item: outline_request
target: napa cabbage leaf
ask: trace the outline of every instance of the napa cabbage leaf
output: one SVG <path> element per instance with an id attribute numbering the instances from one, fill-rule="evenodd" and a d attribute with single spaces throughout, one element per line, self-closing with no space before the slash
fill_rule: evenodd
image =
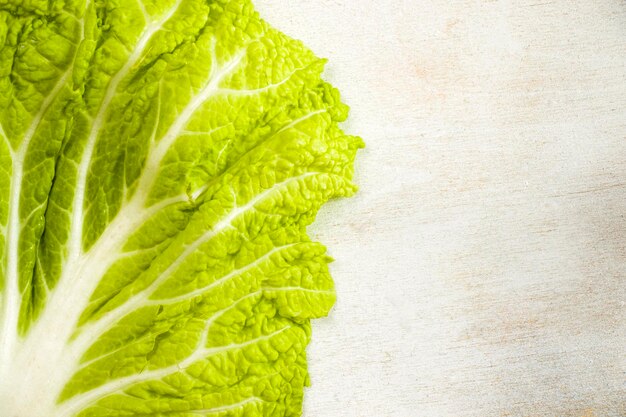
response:
<path id="1" fill-rule="evenodd" d="M 311 337 L 310 320 L 326 315 L 336 299 L 324 246 L 308 238 L 306 229 L 326 200 L 354 194 L 353 162 L 362 140 L 343 133 L 338 124 L 348 116 L 336 90 L 321 78 L 325 62 L 300 43 L 277 31 L 259 17 L 249 0 L 4 0 L 0 8 L 0 417 L 195 416 L 300 416 L 304 389 L 309 384 L 305 349 Z"/>

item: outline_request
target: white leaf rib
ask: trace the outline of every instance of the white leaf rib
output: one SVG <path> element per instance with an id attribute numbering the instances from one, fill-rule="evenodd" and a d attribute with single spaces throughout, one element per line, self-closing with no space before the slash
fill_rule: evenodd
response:
<path id="1" fill-rule="evenodd" d="M 228 274 L 206 286 L 192 292 L 175 297 L 164 299 L 152 299 L 144 305 L 166 305 L 185 300 L 202 295 L 232 278 L 240 275 L 268 259 L 273 255 L 282 251 L 303 243 L 304 242 L 299 242 L 277 247 L 263 255 L 250 264 L 232 271 Z M 258 295 L 264 292 L 281 292 L 296 291 L 308 293 L 331 295 L 335 293 L 333 289 L 327 290 L 322 290 L 300 287 L 302 286 L 284 286 L 278 287 L 264 286 L 253 292 L 246 295 L 238 300 L 228 307 L 213 314 L 212 322 L 224 313 L 232 309 L 241 301 L 250 297 Z M 81 368 L 84 368 L 99 360 L 104 356 L 109 356 L 127 347 L 127 344 L 113 351 L 109 352 L 105 355 L 99 356 L 81 364 Z"/>
<path id="2" fill-rule="evenodd" d="M 142 0 L 136 0 L 136 1 L 141 12 L 144 18 L 146 24 L 150 24 L 152 20 L 144 5 Z"/>
<path id="3" fill-rule="evenodd" d="M 43 267 L 42 267 L 40 258 L 38 256 L 36 259 L 36 264 L 38 268 L 41 272 L 42 276 L 42 281 L 44 285 L 46 292 L 46 294 L 50 292 L 50 289 L 48 285 L 48 282 L 45 276 Z"/>
<path id="4" fill-rule="evenodd" d="M 234 271 L 207 286 L 187 294 L 176 297 L 160 300 L 151 300 L 145 305 L 165 305 L 189 299 L 203 294 L 215 287 L 234 277 L 239 275 L 255 266 L 262 261 L 268 259 L 272 255 L 282 250 L 299 245 L 295 243 L 276 248 L 259 258 L 254 262 L 244 267 Z M 230 310 L 244 299 L 258 295 L 264 292 L 297 291 L 308 293 L 323 294 L 334 294 L 334 290 L 323 290 L 311 289 L 297 286 L 271 287 L 266 286 L 244 296 L 227 308 L 214 313 L 212 322 L 224 313 Z M 81 363 L 81 369 L 85 368 L 96 362 L 104 357 L 110 356 L 128 347 L 130 345 L 124 345 L 119 348 L 85 362 Z M 133 342 L 135 343 L 144 339 L 140 339 Z"/>
<path id="5" fill-rule="evenodd" d="M 165 416 L 165 415 L 174 414 L 178 415 L 182 413 L 187 414 L 192 414 L 200 416 L 208 416 L 235 410 L 242 408 L 249 404 L 264 403 L 265 401 L 260 398 L 256 397 L 249 397 L 245 399 L 238 402 L 227 405 L 215 407 L 204 409 L 182 410 L 168 411 L 160 411 L 159 414 Z M 125 397 L 132 398 L 137 398 L 137 397 L 124 394 Z"/>
<path id="6" fill-rule="evenodd" d="M 87 139 L 83 157 L 78 161 L 70 161 L 77 166 L 78 175 L 74 199 L 72 203 L 70 235 L 67 258 L 62 282 L 68 273 L 71 281 L 82 278 L 85 273 L 89 273 L 89 265 L 102 259 L 102 249 L 110 248 L 110 241 L 103 245 L 97 256 L 89 257 L 90 253 L 82 253 L 82 233 L 84 221 L 84 200 L 91 161 L 100 132 L 106 122 L 109 106 L 114 99 L 119 85 L 140 59 L 149 40 L 176 11 L 182 0 L 178 0 L 175 6 L 168 11 L 167 15 L 157 22 L 150 22 L 121 70 L 112 77 L 102 102 L 95 116 Z M 223 66 L 213 66 L 210 81 L 192 100 L 185 108 L 160 141 L 156 141 L 156 126 L 151 142 L 155 144 L 154 152 L 150 152 L 147 161 L 153 165 L 155 174 L 166 153 L 185 129 L 198 107 L 213 96 L 224 93 L 228 93 L 228 89 L 222 89 L 218 86 L 224 78 L 234 71 L 245 54 L 245 49 Z M 171 204 L 197 198 L 207 189 L 206 185 L 193 192 L 191 196 L 185 193 L 162 201 L 148 208 L 135 204 L 124 204 L 128 209 L 123 221 L 117 225 L 140 224 L 155 213 Z M 215 225 L 222 225 L 222 230 L 230 227 L 237 216 L 253 208 L 256 203 L 251 201 L 242 208 L 237 208 L 228 216 Z M 183 253 L 187 257 L 219 232 L 214 228 L 203 235 L 204 241 L 191 243 L 194 248 L 187 247 Z M 241 94 L 257 94 L 287 82 L 293 73 L 287 79 L 259 90 L 237 90 Z M 150 169 L 144 169 L 138 183 L 145 179 L 147 185 L 151 185 L 157 175 L 150 175 Z M 326 110 L 313 112 L 299 119 L 282 128 L 280 132 L 293 126 L 298 122 Z M 182 263 L 184 259 L 176 266 L 166 268 L 167 274 L 163 277 L 158 277 L 163 283 Z M 213 351 L 217 354 L 218 347 L 214 350 L 203 348 L 196 355 L 201 356 Z M 141 191 L 149 192 L 147 187 L 138 186 L 135 194 L 140 195 Z M 124 236 L 120 236 L 118 242 L 123 242 L 122 238 L 126 238 L 130 229 L 124 230 Z M 218 349 L 226 350 L 244 346 L 242 344 Z M 282 183 L 276 185 L 264 194 L 271 194 Z M 144 301 L 150 294 L 149 290 L 141 293 Z M 145 17 L 146 13 L 141 0 L 137 0 Z M 96 275 L 100 277 L 100 270 L 104 266 L 97 266 Z M 67 292 L 61 291 L 57 298 L 62 299 Z M 148 287 L 153 292 L 161 284 Z M 92 284 L 84 284 L 80 287 L 87 289 Z M 261 194 L 252 199 L 260 201 Z M 258 294 L 258 292 L 247 295 L 245 298 Z M 289 178 L 285 183 L 299 178 Z M 13 154 L 13 149 L 9 145 L 9 150 Z M 319 173 L 306 173 L 314 176 Z M 215 50 L 211 51 L 215 59 Z M 202 339 L 206 342 L 206 333 Z M 210 414 L 216 411 L 206 410 Z M 135 196 L 131 196 L 129 200 L 133 200 Z M 86 292 L 87 298 L 91 292 Z"/>
<path id="7" fill-rule="evenodd" d="M 138 226 L 163 209 L 174 204 L 184 202 L 189 202 L 191 203 L 197 200 L 200 196 L 208 187 L 208 183 L 207 183 L 193 191 L 191 194 L 184 193 L 164 199 L 148 207 L 144 207 L 140 216 L 134 217 L 135 221 L 127 228 L 130 230 L 135 230 Z M 294 120 L 271 135 L 270 139 L 283 132 L 316 115 L 327 112 L 327 109 L 321 109 L 316 111 L 309 113 Z M 206 132 L 209 134 L 219 130 L 227 126 L 225 125 Z M 201 134 L 201 132 L 192 132 L 194 133 Z M 128 203 L 126 207 L 131 207 Z M 185 131 L 185 135 L 189 132 Z"/>
<path id="8" fill-rule="evenodd" d="M 302 67 L 296 69 L 289 74 L 282 80 L 276 83 L 269 84 L 266 86 L 253 89 L 243 89 L 221 88 L 216 89 L 218 94 L 232 96 L 248 96 L 261 94 L 265 92 L 269 91 L 282 85 L 286 83 L 298 72 L 305 69 L 307 67 Z"/>
<path id="9" fill-rule="evenodd" d="M 169 128 L 165 134 L 150 151 L 149 156 L 142 171 L 134 198 L 140 199 L 142 207 L 149 197 L 149 193 L 158 175 L 159 167 L 167 152 L 185 129 L 191 118 L 202 104 L 215 94 L 221 81 L 235 70 L 247 52 L 247 48 L 244 48 L 222 67 L 211 70 L 211 74 L 207 83 L 190 101 Z"/>
<path id="10" fill-rule="evenodd" d="M 23 221 L 23 225 L 22 229 L 24 229 L 24 226 L 28 224 L 33 218 L 41 209 L 45 209 L 47 206 L 47 202 L 44 200 L 45 201 L 33 208 L 33 209 Z"/>
<path id="11" fill-rule="evenodd" d="M 63 74 L 50 92 L 50 93 L 44 100 L 39 110 L 26 132 L 18 150 L 18 154 L 25 157 L 29 145 L 37 129 L 50 105 L 66 82 L 68 77 L 72 71 L 71 65 Z"/>
<path id="12" fill-rule="evenodd" d="M 211 325 L 224 314 L 233 309 L 243 301 L 262 294 L 262 290 L 258 290 L 247 294 L 235 300 L 228 306 L 220 310 L 213 312 L 211 316 L 206 319 L 204 327 L 202 331 L 200 340 L 196 346 L 205 346 L 208 340 L 208 335 Z M 83 369 L 103 358 L 108 357 L 128 347 L 130 345 L 124 345 L 119 348 L 81 363 L 79 369 Z M 136 339 L 133 343 L 137 343 Z"/>
<path id="13" fill-rule="evenodd" d="M 214 356 L 225 352 L 243 348 L 272 338 L 283 332 L 293 328 L 293 326 L 287 326 L 268 334 L 254 338 L 245 342 L 210 348 L 206 347 L 210 325 L 220 316 L 226 311 L 235 306 L 242 300 L 256 294 L 252 293 L 236 302 L 230 307 L 215 315 L 211 319 L 207 320 L 207 324 L 199 341 L 194 352 L 182 361 L 176 364 L 120 378 L 114 380 L 82 394 L 77 395 L 61 405 L 60 416 L 68 416 L 75 412 L 88 406 L 92 403 L 108 395 L 114 394 L 132 385 L 143 382 L 161 379 L 178 372 L 184 371 L 194 364 L 211 356 Z"/>
<path id="14" fill-rule="evenodd" d="M 7 151 L 12 161 L 14 157 L 14 152 L 10 143 L 8 137 L 5 132 L 1 123 L 0 124 L 0 135 L 5 143 Z M 7 225 L 0 224 L 0 235 L 6 238 L 7 229 Z M 3 311 L 2 300 L 2 295 L 0 290 L 0 311 Z M 4 168 L 2 170 L 10 176 L 12 174 Z M 7 276 L 0 276 L 0 279 L 4 280 Z M 1 339 L 2 330 L 0 330 L 0 337 Z"/>
<path id="15" fill-rule="evenodd" d="M 162 200 L 143 209 L 143 212 L 135 223 L 136 224 L 142 223 L 163 209 L 173 204 L 187 201 L 192 202 L 198 199 L 201 194 L 208 188 L 208 183 L 207 183 L 193 191 L 191 194 L 184 193 Z M 283 132 L 296 126 L 300 123 L 320 114 L 327 112 L 327 109 L 321 109 L 309 113 L 294 120 L 271 135 L 269 139 L 270 139 Z M 228 126 L 227 124 L 216 128 L 208 132 L 192 132 L 184 130 L 181 133 L 188 134 L 195 134 L 199 135 L 206 134 L 208 135 Z M 153 133 L 152 142 L 154 142 L 156 131 Z M 218 161 L 224 149 L 224 147 L 218 156 Z M 131 227 L 128 229 L 133 229 L 136 227 Z"/>
<path id="16" fill-rule="evenodd" d="M 328 111 L 325 107 L 324 109 L 320 109 L 306 114 L 296 119 L 295 119 L 290 123 L 283 127 L 274 134 L 275 135 L 279 134 L 292 128 L 296 126 L 302 122 L 307 120 L 319 114 L 322 114 L 327 112 Z"/>
<path id="17" fill-rule="evenodd" d="M 202 245 L 210 240 L 228 227 L 232 226 L 232 222 L 244 213 L 251 209 L 261 201 L 279 190 L 284 186 L 290 183 L 295 182 L 308 177 L 320 174 L 315 172 L 308 172 L 288 179 L 257 195 L 243 206 L 232 210 L 229 214 L 196 240 L 187 246 L 185 250 L 162 272 L 158 276 L 150 285 L 130 298 L 123 304 L 114 309 L 109 311 L 96 321 L 86 326 L 78 337 L 72 342 L 82 350 L 86 349 L 89 343 L 92 343 L 98 336 L 102 334 L 112 325 L 120 319 L 145 304 L 152 293 L 164 282 L 184 263 L 185 259 L 197 250 Z"/>
<path id="18" fill-rule="evenodd" d="M 154 34 L 158 32 L 173 15 L 181 4 L 182 0 L 178 0 L 160 20 L 149 23 L 138 40 L 133 51 L 119 71 L 112 77 L 107 88 L 105 95 L 92 124 L 78 169 L 75 194 L 73 201 L 69 242 L 68 261 L 73 263 L 82 253 L 82 235 L 84 220 L 83 216 L 87 177 L 98 135 L 106 120 L 109 106 L 116 94 L 120 83 L 131 71 L 142 57 L 146 46 Z"/>
<path id="19" fill-rule="evenodd" d="M 286 286 L 284 287 L 262 287 L 261 290 L 266 292 L 295 291 L 312 293 L 319 294 L 332 294 L 336 293 L 332 290 L 325 290 L 313 289 L 297 286 Z"/>
<path id="20" fill-rule="evenodd" d="M 151 149 L 155 142 L 159 125 L 161 119 L 162 99 L 162 79 L 158 81 L 157 98 L 157 105 L 155 119 L 154 123 L 150 137 L 149 144 L 149 149 Z M 122 201 L 126 204 L 129 204 L 129 194 L 128 196 L 129 189 L 126 185 L 126 176 L 125 179 L 123 189 L 123 197 Z M 142 0 L 136 0 L 140 2 Z M 125 168 L 126 170 L 126 163 Z"/>
<path id="21" fill-rule="evenodd" d="M 201 415 L 209 415 L 221 413 L 228 411 L 235 410 L 244 407 L 249 404 L 258 403 L 263 403 L 264 401 L 257 397 L 250 397 L 246 399 L 229 405 L 228 405 L 201 410 L 198 409 L 194 410 L 184 411 L 180 411 L 180 412 L 196 414 Z"/>
<path id="22" fill-rule="evenodd" d="M 131 223 L 127 225 L 127 232 L 133 232 L 151 218 L 162 210 L 174 204 L 186 202 L 193 203 L 202 192 L 206 190 L 206 185 L 199 187 L 193 194 L 182 193 L 160 201 L 157 203 L 146 208 L 140 209 L 135 206 L 137 205 L 128 205 L 127 208 L 133 208 L 136 212 L 131 219 Z M 125 252 L 119 251 L 120 255 L 123 256 Z M 90 252 L 94 250 L 95 246 L 90 249 Z M 130 233 L 124 236 L 129 237 Z M 120 242 L 122 245 L 124 242 Z"/>
<path id="23" fill-rule="evenodd" d="M 248 271 L 258 266 L 263 262 L 270 259 L 274 254 L 295 246 L 301 242 L 276 247 L 261 256 L 250 263 L 240 268 L 234 270 L 220 278 L 205 286 L 185 294 L 177 296 L 159 299 L 153 298 L 151 297 L 146 303 L 146 305 L 156 305 L 171 304 L 203 295 L 233 278 L 239 276 Z"/>
<path id="24" fill-rule="evenodd" d="M 71 71 L 71 66 L 60 78 L 43 102 L 40 108 L 27 129 L 16 153 L 9 147 L 12 157 L 12 167 L 10 191 L 8 221 L 6 228 L 6 245 L 5 249 L 6 269 L 4 289 L 1 294 L 3 300 L 0 306 L 2 310 L 0 317 L 0 376 L 4 374 L 10 363 L 19 339 L 18 330 L 19 313 L 21 298 L 19 292 L 19 243 L 21 231 L 20 222 L 20 200 L 24 171 L 24 164 L 28 148 L 46 112 L 65 83 Z"/>
<path id="25" fill-rule="evenodd" d="M 20 305 L 18 286 L 18 269 L 17 264 L 19 249 L 19 202 L 23 173 L 24 158 L 31 140 L 48 108 L 74 69 L 72 64 L 44 101 L 38 113 L 26 132 L 18 151 L 13 153 L 13 167 L 9 208 L 10 212 L 7 233 L 9 237 L 6 250 L 8 262 L 7 273 L 7 286 L 0 296 L 4 299 L 0 304 L 2 310 L 0 324 L 0 379 L 4 378 L 7 372 L 21 364 L 32 373 L 42 364 L 32 364 L 32 358 L 40 356 L 35 354 L 41 340 L 47 340 L 53 325 L 62 343 L 60 347 L 55 345 L 55 351 L 49 353 L 56 359 L 72 331 L 74 324 L 71 320 L 66 320 L 67 324 L 59 326 L 58 314 L 59 306 L 67 305 L 68 294 L 77 294 L 71 290 L 75 282 L 68 282 L 68 276 L 80 270 L 80 263 L 74 263 L 71 268 L 65 263 L 61 278 L 52 292 L 38 321 L 30 330 L 28 337 L 21 341 L 19 352 L 15 349 L 18 342 L 17 326 Z M 75 261 L 81 251 L 82 215 L 86 176 L 97 133 L 108 105 L 114 96 L 111 87 L 116 88 L 124 75 L 118 72 L 114 77 L 105 96 L 105 105 L 101 106 L 95 128 L 91 131 L 82 160 L 77 165 L 78 177 L 71 216 L 69 256 L 66 260 Z M 153 25 L 143 37 L 139 46 L 143 49 L 149 38 L 158 29 L 158 25 Z M 175 11 L 182 0 L 178 1 L 160 23 L 167 21 Z M 121 71 L 126 73 L 130 70 L 132 63 L 128 60 Z M 77 317 L 73 311 L 68 311 L 67 317 Z M 59 372 L 55 379 L 64 378 L 64 372 Z M 90 0 L 86 1 L 85 10 L 90 6 Z M 83 23 L 81 42 L 85 36 Z M 0 391 L 1 401 L 6 393 Z M 23 381 L 30 381 L 27 373 Z M 49 401 L 49 394 L 43 402 Z M 40 359 L 48 361 L 48 357 Z"/>
<path id="26" fill-rule="evenodd" d="M 212 129 L 207 131 L 199 131 L 181 130 L 180 134 L 182 135 L 189 136 L 207 136 L 212 134 L 233 124 L 234 123 L 230 122 L 226 124 Z"/>
<path id="27" fill-rule="evenodd" d="M 13 158 L 14 154 L 14 152 L 11 144 L 6 133 L 5 132 L 1 123 L 0 124 L 0 136 L 2 136 L 3 141 L 4 141 L 10 156 Z"/>

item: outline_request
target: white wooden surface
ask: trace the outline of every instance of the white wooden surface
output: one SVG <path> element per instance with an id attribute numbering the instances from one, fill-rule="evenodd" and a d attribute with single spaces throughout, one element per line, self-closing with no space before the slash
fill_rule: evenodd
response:
<path id="1" fill-rule="evenodd" d="M 330 318 L 316 321 L 309 359 L 313 385 L 306 396 L 305 417 L 520 416 L 626 416 L 626 2 L 619 0 L 289 0 L 256 0 L 264 17 L 286 32 L 305 41 L 320 55 L 330 58 L 327 78 L 340 88 L 353 110 L 346 130 L 363 135 L 369 147 L 359 155 L 357 181 L 362 189 L 355 199 L 332 203 L 322 214 L 311 232 L 330 248 L 339 300 Z"/>

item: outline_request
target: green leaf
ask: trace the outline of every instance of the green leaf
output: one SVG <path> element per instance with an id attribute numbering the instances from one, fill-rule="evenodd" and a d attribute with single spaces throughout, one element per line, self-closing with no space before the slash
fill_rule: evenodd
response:
<path id="1" fill-rule="evenodd" d="M 247 0 L 110 0 L 54 2 L 10 0 L 0 5 L 0 292 L 0 416 L 300 416 L 304 389 L 308 382 L 305 350 L 310 338 L 310 319 L 326 316 L 336 300 L 324 245 L 311 241 L 305 230 L 326 200 L 354 194 L 353 163 L 362 140 L 343 133 L 338 124 L 348 116 L 336 90 L 321 78 L 325 63 L 303 45 L 268 26 Z"/>

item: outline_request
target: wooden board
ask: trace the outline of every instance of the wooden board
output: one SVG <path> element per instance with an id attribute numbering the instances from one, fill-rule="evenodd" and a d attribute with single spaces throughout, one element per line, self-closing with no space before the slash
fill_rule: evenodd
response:
<path id="1" fill-rule="evenodd" d="M 518 1 L 422 0 L 257 0 L 259 10 L 269 21 L 330 59 L 326 77 L 340 88 L 353 113 L 345 128 L 364 137 L 368 146 L 359 156 L 357 179 L 362 191 L 355 199 L 331 203 L 311 230 L 314 236 L 329 246 L 339 299 L 331 317 L 315 322 L 313 342 L 309 350 L 312 387 L 306 395 L 305 417 L 520 416 L 626 416 L 626 3 L 621 0 Z"/>

